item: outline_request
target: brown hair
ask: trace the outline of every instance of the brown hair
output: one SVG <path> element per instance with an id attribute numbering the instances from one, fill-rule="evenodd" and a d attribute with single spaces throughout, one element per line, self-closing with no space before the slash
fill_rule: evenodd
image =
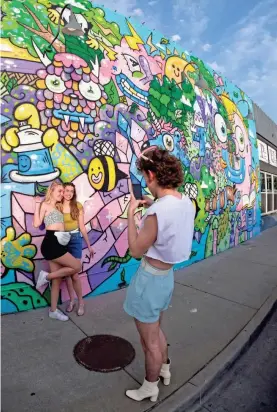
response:
<path id="1" fill-rule="evenodd" d="M 72 183 L 64 183 L 63 187 L 65 188 L 69 186 L 74 188 L 74 193 L 72 198 L 70 201 L 70 213 L 72 220 L 78 220 L 80 213 L 80 211 L 77 205 L 77 201 L 76 190 L 75 185 Z"/>
<path id="2" fill-rule="evenodd" d="M 151 171 L 154 173 L 157 180 L 158 185 L 164 188 L 177 188 L 182 185 L 184 176 L 182 166 L 180 161 L 173 155 L 168 152 L 168 151 L 158 147 L 152 149 L 150 148 L 145 150 L 142 154 L 137 160 L 136 165 L 139 172 L 144 172 L 147 174 Z"/>

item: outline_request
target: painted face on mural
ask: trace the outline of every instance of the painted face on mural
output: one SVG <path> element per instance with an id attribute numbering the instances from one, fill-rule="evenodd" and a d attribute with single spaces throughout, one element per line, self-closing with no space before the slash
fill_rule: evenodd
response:
<path id="1" fill-rule="evenodd" d="M 255 196 L 259 189 L 258 153 L 255 147 L 255 129 L 253 121 L 246 121 L 239 110 L 240 99 L 246 100 L 244 93 L 202 62 L 158 34 L 142 25 L 132 26 L 128 19 L 85 0 L 78 0 L 73 9 L 85 32 L 83 37 L 55 35 L 59 30 L 59 22 L 68 23 L 69 9 L 61 16 L 62 9 L 51 2 L 36 0 L 12 0 L 5 3 L 2 20 L 4 43 L 7 52 L 3 51 L 2 102 L 2 174 L 5 180 L 3 187 L 3 218 L 1 246 L 1 272 L 5 279 L 1 294 L 5 312 L 25 310 L 48 305 L 48 289 L 43 294 L 36 288 L 37 270 L 48 270 L 48 264 L 41 259 L 40 250 L 43 231 L 39 232 L 32 225 L 30 200 L 35 201 L 34 194 L 44 195 L 51 181 L 57 181 L 50 199 L 59 202 L 63 199 L 70 201 L 75 193 L 72 186 L 61 186 L 65 183 L 75 183 L 77 199 L 84 207 L 84 222 L 88 232 L 89 245 L 82 245 L 82 288 L 84 296 L 107 292 L 127 285 L 139 264 L 130 256 L 127 237 L 128 223 L 127 215 L 130 198 L 129 181 L 144 195 L 157 196 L 157 182 L 153 173 L 140 175 L 135 164 L 142 152 L 160 146 L 181 160 L 185 180 L 178 190 L 190 198 L 195 208 L 195 225 L 191 259 L 198 260 L 216 253 L 241 242 L 253 232 L 258 233 L 257 217 L 260 198 Z M 195 70 L 203 76 L 208 86 L 204 91 L 195 85 L 195 76 L 191 75 Z M 136 210 L 135 223 L 139 227 L 146 210 Z M 69 298 L 63 286 L 60 297 L 63 302 Z M 90 245 L 96 252 L 93 259 L 89 258 Z M 15 294 L 17 286 L 23 291 Z"/>
<path id="2" fill-rule="evenodd" d="M 101 190 L 103 186 L 105 177 L 105 173 L 103 163 L 102 163 L 100 158 L 96 158 L 91 161 L 88 171 L 88 174 L 91 185 L 97 190 Z"/>
<path id="3" fill-rule="evenodd" d="M 240 116 L 238 114 L 234 114 L 233 127 L 233 132 L 231 136 L 231 139 L 227 145 L 227 148 L 222 148 L 222 166 L 224 167 L 227 178 L 233 183 L 240 184 L 244 182 L 246 174 L 246 163 L 250 164 L 249 163 L 249 156 L 251 164 L 251 157 L 250 144 L 247 131 Z M 223 124 L 224 118 L 220 119 L 218 114 L 215 119 L 217 134 L 221 143 L 226 143 L 227 139 L 225 135 L 226 124 Z"/>
<path id="4" fill-rule="evenodd" d="M 167 59 L 165 69 L 165 74 L 170 80 L 174 79 L 178 85 L 182 82 L 185 68 L 188 63 L 184 60 L 177 56 L 174 56 Z"/>
<path id="5" fill-rule="evenodd" d="M 149 56 L 144 46 L 133 38 L 130 39 L 131 36 L 126 36 L 121 42 L 121 46 L 115 46 L 114 50 L 117 60 L 111 61 L 107 58 L 101 62 L 101 77 L 105 83 L 112 77 L 114 79 L 120 94 L 125 96 L 132 101 L 145 108 L 148 108 L 148 93 L 149 85 L 154 76 L 158 75 L 162 75 L 164 63 L 161 58 L 157 56 L 155 57 Z"/>
<path id="6" fill-rule="evenodd" d="M 94 120 L 97 114 L 98 108 L 105 100 L 100 101 L 105 95 L 103 89 L 98 80 L 99 70 L 97 56 L 92 70 L 82 58 L 68 53 L 59 53 L 54 56 L 53 62 L 50 62 L 44 70 L 38 70 L 38 76 L 42 79 L 37 82 L 38 91 L 37 96 L 39 102 L 37 107 L 42 113 L 42 122 L 50 127 L 52 126 L 57 127 L 60 135 L 67 144 L 71 144 L 73 139 L 83 140 L 85 136 L 88 132 L 93 131 Z"/>
<path id="7" fill-rule="evenodd" d="M 31 160 L 28 156 L 24 155 L 20 155 L 18 159 L 18 166 L 19 172 L 24 172 L 28 171 L 31 167 Z"/>

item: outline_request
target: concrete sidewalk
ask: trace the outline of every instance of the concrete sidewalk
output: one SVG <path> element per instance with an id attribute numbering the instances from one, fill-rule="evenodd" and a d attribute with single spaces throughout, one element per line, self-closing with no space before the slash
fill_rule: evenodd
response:
<path id="1" fill-rule="evenodd" d="M 171 306 L 164 318 L 164 327 L 169 339 L 173 368 L 172 384 L 168 387 L 160 386 L 159 402 L 153 405 L 149 400 L 137 403 L 124 396 L 125 389 L 135 388 L 144 378 L 143 357 L 138 338 L 133 322 L 123 311 L 122 307 L 125 291 L 116 292 L 86 300 L 86 314 L 83 318 L 72 314 L 70 321 L 63 323 L 50 320 L 45 309 L 4 316 L 2 318 L 2 412 L 118 412 L 126 411 L 139 412 L 153 410 L 157 412 L 169 412 L 201 400 L 202 394 L 214 380 L 235 357 L 247 342 L 273 306 L 277 296 L 277 227 L 273 227 L 256 238 L 217 256 L 208 259 L 175 273 L 175 290 Z M 77 364 L 72 354 L 73 348 L 77 342 L 87 336 L 105 333 L 121 336 L 131 342 L 136 351 L 136 359 L 124 370 L 107 374 L 90 372 Z"/>

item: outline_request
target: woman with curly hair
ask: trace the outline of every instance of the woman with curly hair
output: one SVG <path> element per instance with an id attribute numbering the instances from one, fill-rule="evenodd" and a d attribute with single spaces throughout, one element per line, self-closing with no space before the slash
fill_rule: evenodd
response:
<path id="1" fill-rule="evenodd" d="M 165 385 L 169 385 L 171 376 L 166 337 L 161 328 L 161 320 L 163 312 L 169 307 L 174 287 L 173 265 L 188 260 L 191 252 L 194 226 L 195 209 L 190 199 L 178 192 L 178 188 L 183 182 L 183 173 L 180 161 L 167 151 L 159 148 L 150 148 L 143 152 L 137 162 L 137 168 L 144 178 L 149 189 L 156 201 L 151 204 L 150 199 L 141 201 L 135 199 L 132 194 L 128 212 L 128 238 L 130 254 L 135 258 L 142 258 L 140 267 L 134 276 L 128 288 L 124 308 L 127 313 L 134 318 L 145 356 L 146 375 L 142 386 L 136 390 L 127 390 L 126 395 L 137 402 L 149 397 L 154 403 L 157 399 L 159 391 L 158 384 L 161 376 Z M 143 218 L 141 230 L 137 233 L 134 215 L 140 204 L 150 206 Z"/>

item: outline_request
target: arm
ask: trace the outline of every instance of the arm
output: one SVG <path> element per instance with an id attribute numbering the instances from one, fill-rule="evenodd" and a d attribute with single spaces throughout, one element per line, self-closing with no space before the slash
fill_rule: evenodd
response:
<path id="1" fill-rule="evenodd" d="M 46 210 L 45 203 L 41 203 L 40 198 L 39 200 L 36 196 L 35 201 L 35 209 L 33 222 L 33 226 L 36 228 L 40 227 L 43 222 Z"/>
<path id="2" fill-rule="evenodd" d="M 84 221 L 84 216 L 83 207 L 80 211 L 78 220 L 79 228 L 88 247 L 88 249 L 90 252 L 91 256 L 93 256 L 94 252 L 90 244 L 90 243 L 85 226 Z"/>
<path id="3" fill-rule="evenodd" d="M 138 234 L 135 223 L 134 214 L 139 202 L 138 203 L 135 199 L 130 205 L 128 212 L 128 237 L 129 249 L 131 256 L 135 258 L 139 258 L 143 256 L 146 251 L 153 245 L 156 240 L 158 231 L 158 226 L 157 219 L 156 215 L 148 216 L 145 220 L 143 227 Z"/>

